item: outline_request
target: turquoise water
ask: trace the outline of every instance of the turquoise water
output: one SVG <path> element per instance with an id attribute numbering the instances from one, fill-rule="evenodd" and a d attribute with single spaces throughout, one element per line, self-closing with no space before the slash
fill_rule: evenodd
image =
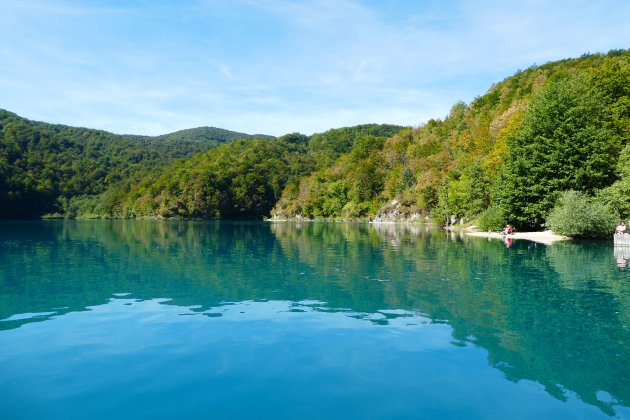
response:
<path id="1" fill-rule="evenodd" d="M 501 241 L 464 237 L 422 227 L 319 223 L 300 224 L 126 221 L 39 221 L 0 223 L 0 417 L 4 419 L 199 418 L 271 419 L 346 418 L 630 418 L 630 272 L 619 266 L 611 243 L 559 243 L 548 246 L 517 240 L 508 247 Z"/>

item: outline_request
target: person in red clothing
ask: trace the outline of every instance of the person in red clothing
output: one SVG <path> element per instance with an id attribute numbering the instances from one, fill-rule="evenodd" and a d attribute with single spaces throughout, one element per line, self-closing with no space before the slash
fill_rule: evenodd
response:
<path id="1" fill-rule="evenodd" d="M 507 224 L 503 231 L 502 230 L 502 235 L 506 235 L 514 233 L 513 232 L 513 227 L 512 229 L 511 225 Z"/>

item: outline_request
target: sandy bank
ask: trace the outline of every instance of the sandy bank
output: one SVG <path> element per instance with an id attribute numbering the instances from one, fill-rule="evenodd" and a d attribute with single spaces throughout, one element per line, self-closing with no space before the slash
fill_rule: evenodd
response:
<path id="1" fill-rule="evenodd" d="M 540 232 L 518 232 L 508 235 L 507 238 L 518 239 L 523 239 L 545 244 L 550 244 L 554 242 L 565 240 L 569 240 L 570 238 L 562 235 L 554 234 L 551 230 Z M 502 239 L 505 237 L 497 232 L 474 232 L 467 232 L 465 233 L 471 236 Z"/>

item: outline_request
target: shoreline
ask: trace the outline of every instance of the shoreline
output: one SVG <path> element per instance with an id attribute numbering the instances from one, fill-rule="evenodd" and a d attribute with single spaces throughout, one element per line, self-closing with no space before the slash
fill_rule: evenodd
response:
<path id="1" fill-rule="evenodd" d="M 456 232 L 461 232 L 469 236 L 476 237 L 502 240 L 507 238 L 512 239 L 521 239 L 543 244 L 547 245 L 561 241 L 571 240 L 571 238 L 566 236 L 555 234 L 550 230 L 539 232 L 516 232 L 505 236 L 498 232 L 483 232 L 475 230 L 474 226 L 467 227 L 463 226 L 451 227 L 441 227 L 445 229 Z M 265 221 L 272 222 L 314 222 L 318 221 L 351 222 L 367 223 L 373 225 L 431 225 L 440 228 L 430 221 L 422 220 L 335 220 L 321 220 L 304 218 L 302 219 L 274 219 L 270 218 Z"/>
<path id="2" fill-rule="evenodd" d="M 474 226 L 461 226 L 454 227 L 452 226 L 446 227 L 441 228 L 451 231 L 457 231 L 465 234 L 469 236 L 492 239 L 522 239 L 544 244 L 549 244 L 560 241 L 571 240 L 570 237 L 565 236 L 554 233 L 550 230 L 539 232 L 518 232 L 507 235 L 503 235 L 499 232 L 483 232 L 475 230 Z M 260 221 L 275 223 L 329 222 L 338 223 L 365 223 L 373 225 L 395 225 L 424 226 L 429 225 L 440 229 L 440 226 L 436 225 L 430 221 L 414 219 L 415 220 L 376 220 L 354 219 L 350 220 L 338 219 L 281 218 L 265 218 Z M 79 217 L 70 219 L 66 219 L 61 217 L 50 217 L 50 214 L 43 217 L 31 219 L 15 219 L 18 220 L 79 220 L 83 221 L 104 220 L 140 220 L 163 221 L 220 221 L 223 219 L 204 219 L 170 218 L 151 216 L 147 216 L 128 218 L 98 217 Z M 222 221 L 230 221 L 228 218 Z M 8 221 L 15 221 L 9 218 Z"/>
<path id="3" fill-rule="evenodd" d="M 471 231 L 465 232 L 467 235 L 475 237 L 482 237 L 496 239 L 502 239 L 506 238 L 515 239 L 523 239 L 548 245 L 560 241 L 571 240 L 571 238 L 561 235 L 556 234 L 549 230 L 541 232 L 518 232 L 507 235 L 503 235 L 498 232 L 487 232 Z"/>

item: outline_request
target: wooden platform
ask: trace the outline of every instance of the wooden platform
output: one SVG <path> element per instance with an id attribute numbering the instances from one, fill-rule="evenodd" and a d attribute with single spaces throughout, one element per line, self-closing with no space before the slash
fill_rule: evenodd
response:
<path id="1" fill-rule="evenodd" d="M 614 239 L 614 246 L 619 246 L 630 247 L 630 234 L 615 234 L 613 235 Z"/>

